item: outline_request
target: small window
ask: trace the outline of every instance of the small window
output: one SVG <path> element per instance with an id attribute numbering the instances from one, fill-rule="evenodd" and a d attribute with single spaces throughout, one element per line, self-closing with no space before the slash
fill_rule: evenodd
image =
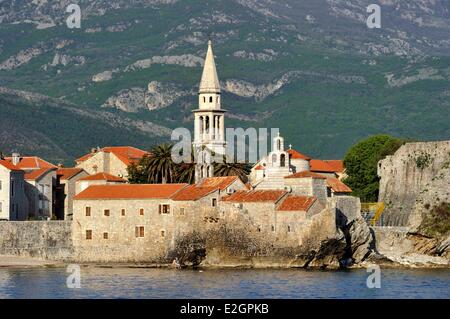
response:
<path id="1" fill-rule="evenodd" d="M 121 216 L 125 216 L 126 212 L 126 210 L 125 209 L 121 209 Z"/>
<path id="2" fill-rule="evenodd" d="M 109 237 L 108 232 L 104 232 L 103 235 L 103 239 L 108 239 L 108 235 Z"/>
<path id="3" fill-rule="evenodd" d="M 271 227 L 271 231 L 274 232 L 275 231 L 275 227 L 273 224 Z"/>
<path id="4" fill-rule="evenodd" d="M 144 226 L 136 226 L 135 229 L 135 234 L 136 238 L 137 238 L 141 237 L 140 238 L 144 237 Z"/>
<path id="5" fill-rule="evenodd" d="M 213 102 L 213 98 L 214 97 L 210 96 L 209 101 L 211 104 Z"/>
<path id="6" fill-rule="evenodd" d="M 105 209 L 104 212 L 104 216 L 110 216 L 110 210 L 109 209 Z"/>
<path id="7" fill-rule="evenodd" d="M 165 237 L 165 231 L 163 230 L 160 232 L 161 236 L 161 237 Z"/>
<path id="8" fill-rule="evenodd" d="M 142 207 L 139 212 L 139 215 L 143 216 L 144 214 L 144 210 Z"/>
<path id="9" fill-rule="evenodd" d="M 206 97 L 203 97 L 203 102 L 206 103 Z"/>
<path id="10" fill-rule="evenodd" d="M 91 207 L 86 207 L 85 210 L 85 215 L 89 217 L 90 215 L 91 217 Z"/>
<path id="11" fill-rule="evenodd" d="M 179 214 L 181 215 L 185 215 L 185 209 L 183 206 L 181 209 L 180 207 Z"/>
<path id="12" fill-rule="evenodd" d="M 217 198 L 212 198 L 212 206 L 215 207 L 217 206 Z"/>
<path id="13" fill-rule="evenodd" d="M 159 214 L 169 214 L 170 212 L 170 205 L 166 204 L 162 204 L 164 205 L 159 205 Z"/>
<path id="14" fill-rule="evenodd" d="M 86 230 L 86 240 L 92 240 L 92 230 Z"/>
<path id="15" fill-rule="evenodd" d="M 259 227 L 257 228 L 258 232 L 261 232 L 261 228 Z"/>
<path id="16" fill-rule="evenodd" d="M 287 231 L 290 232 L 291 232 L 291 228 L 289 224 L 287 227 Z"/>

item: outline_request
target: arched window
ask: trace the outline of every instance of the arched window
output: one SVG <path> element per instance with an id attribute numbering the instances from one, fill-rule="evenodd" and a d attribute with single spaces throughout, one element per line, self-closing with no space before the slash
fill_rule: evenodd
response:
<path id="1" fill-rule="evenodd" d="M 281 149 L 281 142 L 279 138 L 277 141 L 277 150 L 280 151 Z"/>
<path id="2" fill-rule="evenodd" d="M 199 124 L 200 134 L 203 134 L 204 133 L 203 120 L 203 116 L 200 116 L 199 119 Z"/>
<path id="3" fill-rule="evenodd" d="M 211 104 L 213 102 L 213 98 L 214 97 L 210 96 L 209 101 Z"/>
<path id="4" fill-rule="evenodd" d="M 203 102 L 206 103 L 206 97 L 203 97 Z"/>
<path id="5" fill-rule="evenodd" d="M 217 96 L 216 101 L 218 104 L 219 102 L 219 96 Z"/>
<path id="6" fill-rule="evenodd" d="M 207 133 L 209 130 L 210 125 L 209 120 L 209 116 L 206 116 L 205 125 L 205 129 Z"/>
<path id="7" fill-rule="evenodd" d="M 280 157 L 280 165 L 281 167 L 285 167 L 285 154 L 282 154 Z"/>

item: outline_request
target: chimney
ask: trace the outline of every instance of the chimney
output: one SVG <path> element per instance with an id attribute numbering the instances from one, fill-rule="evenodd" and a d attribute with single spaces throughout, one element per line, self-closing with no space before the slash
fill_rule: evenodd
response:
<path id="1" fill-rule="evenodd" d="M 20 154 L 16 152 L 12 153 L 12 164 L 14 165 L 18 165 L 20 161 Z"/>

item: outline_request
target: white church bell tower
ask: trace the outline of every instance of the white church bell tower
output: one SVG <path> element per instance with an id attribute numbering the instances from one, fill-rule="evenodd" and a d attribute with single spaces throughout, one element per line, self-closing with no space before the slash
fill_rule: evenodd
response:
<path id="1" fill-rule="evenodd" d="M 194 140 L 193 145 L 197 156 L 197 160 L 195 172 L 195 179 L 198 183 L 202 178 L 214 176 L 214 168 L 212 162 L 213 155 L 217 158 L 225 154 L 226 150 L 224 122 L 224 116 L 225 110 L 221 109 L 221 94 L 220 85 L 215 64 L 211 39 L 208 43 L 208 47 L 198 94 L 199 100 L 199 108 L 193 111 L 194 115 Z"/>

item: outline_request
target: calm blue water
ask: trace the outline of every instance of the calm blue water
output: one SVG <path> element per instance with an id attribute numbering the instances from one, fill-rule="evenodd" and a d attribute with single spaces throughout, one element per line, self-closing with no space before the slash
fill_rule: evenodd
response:
<path id="1" fill-rule="evenodd" d="M 291 299 L 304 298 L 450 298 L 450 270 L 415 270 L 381 269 L 381 289 L 370 289 L 365 285 L 368 274 L 365 270 L 335 271 L 281 270 L 205 270 L 201 272 L 197 270 L 141 269 L 117 268 L 100 268 L 86 267 L 81 269 L 81 289 L 70 289 L 66 287 L 67 269 L 13 269 L 5 268 L 0 270 L 0 298 L 287 298 Z"/>

